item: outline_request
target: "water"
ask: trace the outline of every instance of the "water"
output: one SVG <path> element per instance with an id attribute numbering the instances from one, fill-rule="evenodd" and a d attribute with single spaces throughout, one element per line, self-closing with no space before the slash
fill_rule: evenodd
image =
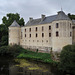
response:
<path id="1" fill-rule="evenodd" d="M 60 72 L 55 73 L 56 69 L 54 70 L 51 66 L 50 64 L 47 64 L 39 62 L 29 60 L 23 59 L 14 59 L 7 57 L 0 57 L 0 75 L 65 75 L 63 74 L 57 74 Z"/>

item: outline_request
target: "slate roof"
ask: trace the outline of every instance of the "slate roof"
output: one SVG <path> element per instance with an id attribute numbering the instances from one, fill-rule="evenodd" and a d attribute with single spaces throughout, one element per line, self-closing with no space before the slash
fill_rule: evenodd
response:
<path id="1" fill-rule="evenodd" d="M 15 21 L 9 26 L 12 27 L 20 27 L 20 25 Z"/>
<path id="2" fill-rule="evenodd" d="M 57 15 L 56 20 L 70 20 L 70 19 L 63 11 L 59 11 Z"/>
<path id="3" fill-rule="evenodd" d="M 61 20 L 70 20 L 70 19 L 63 11 L 59 11 L 57 15 L 49 16 L 45 17 L 44 20 L 41 20 L 41 18 L 37 19 L 33 19 L 32 21 L 28 21 L 26 25 L 26 26 L 35 25 L 43 24 L 50 23 L 54 21 Z"/>

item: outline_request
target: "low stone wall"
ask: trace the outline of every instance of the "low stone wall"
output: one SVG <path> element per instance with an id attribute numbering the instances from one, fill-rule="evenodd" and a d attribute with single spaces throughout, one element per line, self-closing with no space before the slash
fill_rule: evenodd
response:
<path id="1" fill-rule="evenodd" d="M 28 46 L 22 45 L 23 48 L 36 52 L 46 53 L 50 53 L 51 47 L 47 47 L 35 46 Z"/>

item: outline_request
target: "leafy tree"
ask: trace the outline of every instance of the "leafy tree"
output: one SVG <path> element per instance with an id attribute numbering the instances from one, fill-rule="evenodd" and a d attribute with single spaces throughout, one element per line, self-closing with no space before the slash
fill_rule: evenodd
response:
<path id="1" fill-rule="evenodd" d="M 8 45 L 8 31 L 5 25 L 0 25 L 0 47 L 4 45 Z"/>
<path id="2" fill-rule="evenodd" d="M 69 73 L 71 75 L 75 75 L 75 45 L 68 45 L 62 48 L 64 49 L 61 51 L 60 58 L 60 69 L 64 71 L 65 72 Z"/>
<path id="3" fill-rule="evenodd" d="M 13 22 L 15 20 L 20 24 L 18 25 L 22 25 L 23 27 L 24 23 L 25 23 L 23 18 L 20 18 L 20 16 L 17 12 L 16 14 L 12 13 L 8 13 L 7 15 L 2 18 L 3 25 L 2 23 L 0 26 L 0 47 L 3 46 L 8 45 L 8 28 Z"/>
<path id="4" fill-rule="evenodd" d="M 72 19 L 75 20 L 75 15 L 73 14 L 68 13 L 68 17 L 72 20 Z"/>
<path id="5" fill-rule="evenodd" d="M 3 24 L 7 27 L 11 25 L 15 19 L 18 23 L 20 24 L 18 25 L 24 25 L 24 23 L 25 23 L 23 18 L 20 18 L 20 15 L 18 13 L 14 14 L 15 13 L 10 13 L 8 14 L 2 18 L 2 20 Z"/>

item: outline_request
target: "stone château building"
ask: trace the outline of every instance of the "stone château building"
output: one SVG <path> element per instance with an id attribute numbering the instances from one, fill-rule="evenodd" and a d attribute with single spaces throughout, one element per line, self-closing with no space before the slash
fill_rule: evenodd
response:
<path id="1" fill-rule="evenodd" d="M 63 11 L 59 11 L 57 15 L 48 16 L 46 17 L 45 15 L 41 15 L 41 18 L 36 19 L 30 18 L 29 17 L 29 21 L 25 24 L 27 25 L 20 27 L 20 26 L 15 20 L 9 27 L 9 45 L 13 45 L 15 44 L 20 45 L 24 48 L 28 48 L 32 50 L 37 50 L 37 49 L 42 52 L 50 52 L 50 50 L 56 51 L 60 52 L 62 50 L 63 46 L 70 44 L 74 44 L 75 42 L 75 21 L 70 19 Z"/>

